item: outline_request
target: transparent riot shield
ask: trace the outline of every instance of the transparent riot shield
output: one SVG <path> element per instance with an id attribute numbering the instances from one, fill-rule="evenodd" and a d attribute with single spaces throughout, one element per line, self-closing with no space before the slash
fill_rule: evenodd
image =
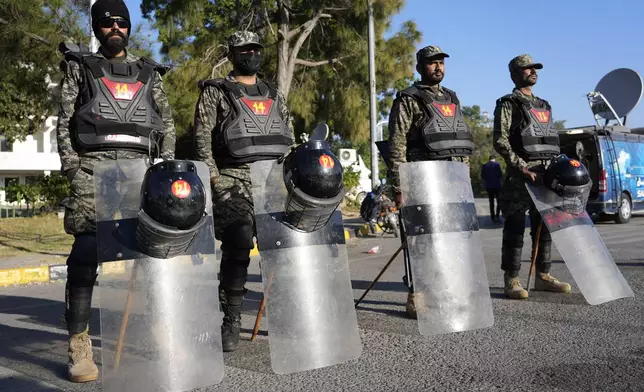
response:
<path id="1" fill-rule="evenodd" d="M 472 330 L 493 326 L 494 321 L 491 299 L 473 194 L 467 165 L 461 162 L 441 161 L 425 161 L 401 164 L 399 169 L 401 189 L 404 205 L 401 212 L 402 222 L 406 233 L 414 290 L 418 295 L 415 303 L 420 334 L 427 336 Z"/>
<path id="2" fill-rule="evenodd" d="M 586 211 L 578 215 L 573 215 L 565 211 L 562 207 L 563 200 L 555 193 L 545 187 L 526 183 L 527 190 L 551 235 L 552 239 L 580 290 L 589 304 L 595 305 L 621 298 L 633 297 L 634 293 L 618 268 Z"/>
<path id="3" fill-rule="evenodd" d="M 99 278 L 103 391 L 111 392 L 140 391 L 186 391 L 217 384 L 223 379 L 224 371 L 221 332 L 222 315 L 219 308 L 217 273 L 208 169 L 204 163 L 194 161 L 199 176 L 208 191 L 206 210 L 208 217 L 184 255 L 166 259 L 151 258 L 139 252 L 135 237 L 141 194 L 141 186 L 147 166 L 146 161 L 142 160 L 120 160 L 97 163 L 94 168 L 98 253 L 100 268 Z"/>
<path id="4" fill-rule="evenodd" d="M 336 211 L 325 227 L 310 233 L 294 231 L 281 222 L 288 194 L 283 179 L 283 166 L 276 161 L 260 161 L 252 164 L 251 169 L 252 190 L 265 300 L 269 345 L 272 367 L 276 374 L 284 374 L 325 367 L 346 362 L 360 357 L 362 349 L 354 303 L 341 211 Z"/>

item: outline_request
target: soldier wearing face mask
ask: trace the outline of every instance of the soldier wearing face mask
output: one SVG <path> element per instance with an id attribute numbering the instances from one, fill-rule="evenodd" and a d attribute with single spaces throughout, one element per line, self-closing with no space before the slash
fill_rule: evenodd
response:
<path id="1" fill-rule="evenodd" d="M 228 38 L 229 60 L 233 66 L 233 71 L 225 78 L 208 80 L 198 83 L 201 90 L 195 113 L 195 139 L 196 157 L 209 166 L 213 195 L 213 213 L 216 239 L 221 240 L 220 299 L 224 315 L 222 330 L 222 344 L 224 352 L 237 349 L 241 324 L 241 311 L 250 260 L 250 252 L 254 247 L 255 223 L 251 192 L 250 163 L 260 160 L 278 159 L 295 143 L 290 117 L 285 98 L 272 83 L 261 79 L 256 75 L 261 66 L 262 45 L 257 34 L 246 31 L 237 31 Z"/>

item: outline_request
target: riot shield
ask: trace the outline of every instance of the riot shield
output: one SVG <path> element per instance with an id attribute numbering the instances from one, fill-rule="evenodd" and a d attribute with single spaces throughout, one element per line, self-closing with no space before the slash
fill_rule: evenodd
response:
<path id="1" fill-rule="evenodd" d="M 259 161 L 250 165 L 258 247 L 261 259 L 261 269 L 266 301 L 266 316 L 272 369 L 279 374 L 285 374 L 325 367 L 346 362 L 360 357 L 362 349 L 353 297 L 341 212 L 337 209 L 325 226 L 315 231 L 307 233 L 291 229 L 284 222 L 287 193 L 283 178 L 283 165 L 275 161 Z"/>
<path id="2" fill-rule="evenodd" d="M 401 164 L 399 168 L 401 189 L 404 205 L 401 211 L 411 266 L 414 291 L 419 295 L 415 303 L 420 333 L 425 336 L 472 330 L 493 326 L 494 320 L 484 257 L 468 167 L 463 162 L 441 161 L 424 161 Z"/>
<path id="3" fill-rule="evenodd" d="M 545 187 L 526 183 L 526 187 L 550 234 L 552 239 L 580 290 L 588 303 L 592 305 L 596 305 L 616 299 L 635 296 L 633 292 L 616 265 L 586 211 L 578 215 L 572 215 L 565 210 L 563 205 L 564 201 L 554 192 Z"/>
<path id="4" fill-rule="evenodd" d="M 224 371 L 221 332 L 222 315 L 219 308 L 217 273 L 208 169 L 204 163 L 194 162 L 199 176 L 207 191 L 205 224 L 200 227 L 186 251 L 182 254 L 171 258 L 154 258 L 140 252 L 136 240 L 142 193 L 141 186 L 147 167 L 146 159 L 134 160 L 118 160 L 97 163 L 94 167 L 98 254 L 100 269 L 99 279 L 102 346 L 102 376 L 103 390 L 110 392 L 141 391 L 185 391 L 217 384 L 223 379 Z"/>

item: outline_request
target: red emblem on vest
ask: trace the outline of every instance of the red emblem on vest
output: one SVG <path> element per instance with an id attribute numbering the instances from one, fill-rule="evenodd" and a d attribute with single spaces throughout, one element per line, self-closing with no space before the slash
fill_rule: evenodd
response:
<path id="1" fill-rule="evenodd" d="M 545 110 L 531 109 L 531 111 L 536 118 L 539 123 L 548 123 L 549 119 L 549 114 L 551 113 L 547 110 Z"/>
<path id="2" fill-rule="evenodd" d="M 100 79 L 108 89 L 114 98 L 118 100 L 132 100 L 142 86 L 142 82 L 138 81 L 135 83 L 128 83 L 114 82 L 104 77 Z"/>
<path id="3" fill-rule="evenodd" d="M 443 116 L 448 117 L 454 117 L 455 115 L 455 104 L 441 104 L 434 102 L 431 103 L 441 112 Z"/>
<path id="4" fill-rule="evenodd" d="M 265 100 L 251 100 L 247 98 L 243 97 L 241 99 L 248 108 L 256 115 L 264 116 L 268 116 L 273 103 L 273 101 L 269 99 Z"/>

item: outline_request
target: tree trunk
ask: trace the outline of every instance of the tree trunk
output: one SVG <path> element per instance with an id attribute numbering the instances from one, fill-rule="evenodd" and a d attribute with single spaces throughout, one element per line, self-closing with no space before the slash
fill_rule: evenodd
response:
<path id="1" fill-rule="evenodd" d="M 289 16 L 289 12 L 284 6 L 284 2 L 280 0 L 278 3 L 278 9 L 279 25 L 278 23 L 279 39 L 277 45 L 277 84 L 278 88 L 284 95 L 286 99 L 290 90 L 290 83 L 292 79 L 292 75 L 288 76 L 287 74 L 289 54 L 289 40 L 286 38 L 290 35 Z"/>
<path id="2" fill-rule="evenodd" d="M 331 18 L 331 15 L 323 13 L 321 9 L 316 13 L 314 17 L 298 27 L 291 29 L 289 11 L 285 5 L 283 0 L 278 1 L 278 31 L 279 37 L 277 47 L 277 84 L 279 89 L 287 99 L 289 93 L 295 69 L 296 64 L 312 67 L 313 66 L 318 66 L 339 61 L 335 59 L 319 62 L 306 61 L 298 59 L 298 54 L 304 43 L 318 23 L 321 18 Z"/>

